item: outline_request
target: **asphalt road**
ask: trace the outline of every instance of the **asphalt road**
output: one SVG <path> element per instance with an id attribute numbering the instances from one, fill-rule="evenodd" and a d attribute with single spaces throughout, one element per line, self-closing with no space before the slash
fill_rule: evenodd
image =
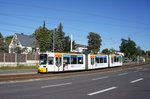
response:
<path id="1" fill-rule="evenodd" d="M 11 81 L 6 84 L 0 84 L 0 99 L 149 99 L 150 97 L 150 65 L 146 65 L 148 66 L 137 67 L 132 69 L 122 70 L 117 70 L 109 72 L 102 73 L 93 73 L 85 74 L 74 76 L 68 75 L 67 77 L 51 78 L 35 79 L 27 81 L 13 82 L 11 82 Z"/>

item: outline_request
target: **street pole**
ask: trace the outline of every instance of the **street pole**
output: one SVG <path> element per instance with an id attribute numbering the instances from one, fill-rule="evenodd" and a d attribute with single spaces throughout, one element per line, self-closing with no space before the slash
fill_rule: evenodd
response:
<path id="1" fill-rule="evenodd" d="M 5 57 L 6 59 L 5 52 L 5 45 L 6 41 L 5 40 L 5 36 L 3 40 L 4 48 L 4 67 L 5 65 L 5 60 L 6 62 Z"/>
<path id="2" fill-rule="evenodd" d="M 70 51 L 72 52 L 72 33 L 71 36 L 71 47 Z"/>

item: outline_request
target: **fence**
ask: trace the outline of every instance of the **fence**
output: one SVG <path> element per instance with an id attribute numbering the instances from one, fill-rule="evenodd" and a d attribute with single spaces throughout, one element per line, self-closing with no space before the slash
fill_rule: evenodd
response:
<path id="1" fill-rule="evenodd" d="M 0 66 L 16 66 L 20 65 L 29 66 L 34 66 L 38 64 L 39 56 L 39 54 L 37 53 L 28 54 L 24 54 L 10 53 L 2 53 L 1 51 L 0 56 Z"/>

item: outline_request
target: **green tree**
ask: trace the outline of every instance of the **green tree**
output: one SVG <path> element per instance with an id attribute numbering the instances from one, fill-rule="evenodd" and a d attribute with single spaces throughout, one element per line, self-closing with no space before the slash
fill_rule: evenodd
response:
<path id="1" fill-rule="evenodd" d="M 71 40 L 69 36 L 66 36 L 64 40 L 64 52 L 69 52 L 70 50 Z"/>
<path id="2" fill-rule="evenodd" d="M 13 37 L 11 34 L 10 36 L 6 36 L 5 39 L 6 42 L 9 47 L 9 43 L 10 44 Z"/>
<path id="3" fill-rule="evenodd" d="M 63 52 L 64 51 L 64 47 L 65 43 L 64 45 L 65 37 L 65 33 L 63 31 L 63 27 L 61 23 L 60 23 L 58 27 L 55 31 L 55 35 L 54 33 L 55 37 L 54 35 L 55 41 L 55 51 L 58 52 Z"/>
<path id="4" fill-rule="evenodd" d="M 8 52 L 8 45 L 9 47 L 6 37 L 4 38 L 1 32 L 0 34 L 0 52 Z"/>
<path id="5" fill-rule="evenodd" d="M 10 36 L 6 36 L 5 39 L 5 52 L 8 52 L 9 46 L 13 37 L 11 34 Z"/>
<path id="6" fill-rule="evenodd" d="M 44 21 L 43 26 L 41 26 L 37 29 L 35 31 L 34 35 L 38 42 L 40 49 L 41 52 L 49 51 L 53 52 L 53 48 L 54 50 L 54 52 L 69 52 L 70 50 L 70 46 L 71 40 L 69 36 L 65 36 L 65 32 L 63 32 L 63 27 L 61 22 L 58 26 L 58 27 L 51 30 L 50 31 L 47 27 L 46 29 L 46 26 Z M 73 49 L 75 45 L 75 40 L 73 43 Z"/>
<path id="7" fill-rule="evenodd" d="M 3 43 L 4 39 L 2 33 L 0 33 L 0 51 L 3 52 L 4 50 L 4 41 Z"/>
<path id="8" fill-rule="evenodd" d="M 140 48 L 140 46 L 138 46 L 137 49 L 137 56 L 145 56 L 146 55 L 145 51 Z"/>
<path id="9" fill-rule="evenodd" d="M 102 44 L 101 45 L 102 40 L 100 35 L 96 33 L 92 32 L 91 31 L 87 37 L 88 39 L 88 44 L 87 48 L 88 46 L 88 51 L 92 52 L 93 53 L 98 53 L 99 49 L 100 51 L 100 47 Z"/>
<path id="10" fill-rule="evenodd" d="M 129 40 L 123 39 L 120 40 L 122 41 L 120 47 L 120 51 L 125 53 L 125 57 L 132 58 L 136 57 L 137 53 L 136 43 L 132 40 L 129 38 L 127 39 Z"/>
<path id="11" fill-rule="evenodd" d="M 148 51 L 146 51 L 146 57 L 149 58 L 150 58 L 150 50 Z"/>
<path id="12" fill-rule="evenodd" d="M 0 33 L 0 44 L 4 43 L 3 42 L 3 36 L 1 32 Z"/>
<path id="13" fill-rule="evenodd" d="M 24 51 L 19 47 L 17 47 L 13 50 L 15 50 L 15 53 L 20 54 Z"/>
<path id="14" fill-rule="evenodd" d="M 45 22 L 44 21 L 43 26 L 41 26 L 37 29 L 35 31 L 34 35 L 38 42 L 41 53 L 42 52 L 48 51 L 53 49 L 50 49 L 52 44 L 52 42 L 50 42 L 50 39 L 53 39 L 51 38 L 52 36 L 52 32 L 46 28 Z"/>
<path id="15" fill-rule="evenodd" d="M 65 36 L 64 45 L 64 51 L 62 52 L 70 52 L 71 46 L 71 40 L 69 36 Z M 75 41 L 72 41 L 72 49 L 74 50 L 76 47 Z"/>
<path id="16" fill-rule="evenodd" d="M 114 49 L 110 49 L 106 48 L 107 49 L 103 49 L 102 52 L 103 53 L 108 55 L 113 54 L 115 53 Z"/>

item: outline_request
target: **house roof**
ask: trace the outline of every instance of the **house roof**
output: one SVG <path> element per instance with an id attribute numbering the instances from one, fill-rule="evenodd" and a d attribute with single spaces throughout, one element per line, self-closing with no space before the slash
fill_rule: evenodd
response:
<path id="1" fill-rule="evenodd" d="M 36 42 L 36 39 L 31 35 L 26 35 L 22 33 L 21 34 L 17 33 L 15 33 L 15 34 L 23 47 L 24 46 L 32 47 L 34 42 Z"/>

